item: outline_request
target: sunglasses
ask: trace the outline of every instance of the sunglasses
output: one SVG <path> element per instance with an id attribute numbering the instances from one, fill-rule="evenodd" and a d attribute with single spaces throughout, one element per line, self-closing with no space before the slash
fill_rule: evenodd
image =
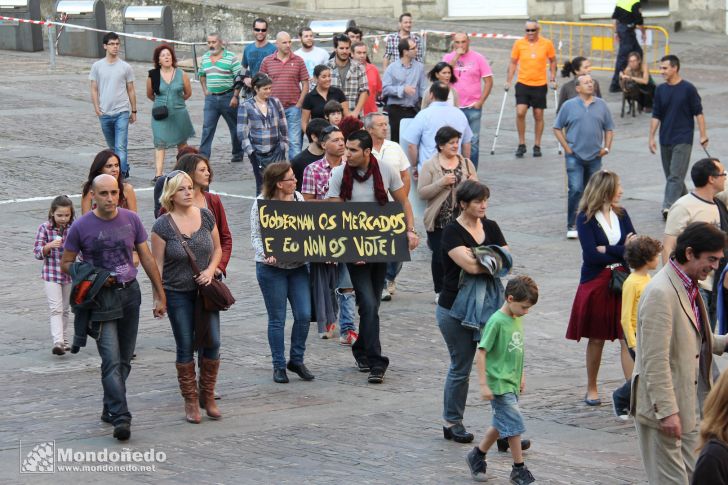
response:
<path id="1" fill-rule="evenodd" d="M 340 128 L 334 125 L 330 125 L 322 129 L 321 132 L 322 135 L 326 135 L 334 132 L 341 131 Z"/>
<path id="2" fill-rule="evenodd" d="M 537 32 L 539 30 L 537 29 L 525 29 L 526 32 L 529 33 Z"/>
<path id="3" fill-rule="evenodd" d="M 262 29 L 258 28 L 254 28 L 254 31 L 257 32 L 267 32 L 267 28 Z"/>
<path id="4" fill-rule="evenodd" d="M 165 187 L 167 183 L 167 182 L 175 177 L 180 174 L 186 173 L 185 171 L 181 170 L 172 170 L 174 171 L 168 173 L 165 177 L 164 182 Z"/>
<path id="5" fill-rule="evenodd" d="M 716 177 L 723 177 L 728 176 L 728 171 L 725 171 L 717 173 L 711 175 L 711 176 Z"/>

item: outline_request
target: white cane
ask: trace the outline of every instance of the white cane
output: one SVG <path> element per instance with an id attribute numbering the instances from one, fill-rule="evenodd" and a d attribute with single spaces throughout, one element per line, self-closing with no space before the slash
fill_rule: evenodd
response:
<path id="1" fill-rule="evenodd" d="M 497 126 L 493 143 L 491 151 L 491 155 L 495 154 L 495 149 L 501 123 L 508 92 L 507 88 L 504 93 L 504 94 L 500 111 L 498 119 Z"/>

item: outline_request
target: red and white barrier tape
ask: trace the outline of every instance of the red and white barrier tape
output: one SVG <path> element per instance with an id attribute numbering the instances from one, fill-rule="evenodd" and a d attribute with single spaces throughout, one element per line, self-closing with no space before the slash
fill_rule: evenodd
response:
<path id="1" fill-rule="evenodd" d="M 104 33 L 112 32 L 112 31 L 77 25 L 60 22 L 24 19 L 4 16 L 0 16 L 0 20 L 7 20 L 33 24 L 36 25 L 55 25 L 72 29 L 80 29 Z M 120 36 L 158 42 L 162 42 L 171 44 L 190 45 L 194 45 L 194 43 L 161 38 L 121 32 L 115 32 Z"/>
<path id="2" fill-rule="evenodd" d="M 471 38 L 486 38 L 490 39 L 513 40 L 517 40 L 522 38 L 523 36 L 512 35 L 510 34 L 486 33 L 479 33 L 475 32 L 466 34 Z M 423 33 L 450 36 L 454 35 L 456 32 L 439 31 L 429 30 L 424 30 Z"/>

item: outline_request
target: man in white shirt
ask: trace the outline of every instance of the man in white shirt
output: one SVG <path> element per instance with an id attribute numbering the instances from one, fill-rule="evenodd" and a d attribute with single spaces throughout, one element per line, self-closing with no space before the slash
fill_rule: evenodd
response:
<path id="1" fill-rule="evenodd" d="M 411 183 L 409 169 L 409 162 L 403 150 L 399 144 L 387 139 L 389 124 L 387 116 L 381 113 L 371 113 L 363 118 L 364 127 L 372 137 L 373 143 L 372 153 L 380 164 L 388 165 L 398 171 L 402 180 L 405 194 L 408 195 Z M 382 291 L 381 299 L 389 302 L 396 290 L 395 280 L 402 268 L 402 262 L 387 263 L 385 286 Z"/>
<path id="2" fill-rule="evenodd" d="M 314 45 L 314 33 L 309 27 L 305 27 L 300 29 L 298 34 L 302 47 L 295 51 L 294 54 L 302 58 L 303 58 L 310 77 L 313 77 L 314 68 L 318 65 L 327 63 L 329 59 L 329 53 L 324 49 Z"/>

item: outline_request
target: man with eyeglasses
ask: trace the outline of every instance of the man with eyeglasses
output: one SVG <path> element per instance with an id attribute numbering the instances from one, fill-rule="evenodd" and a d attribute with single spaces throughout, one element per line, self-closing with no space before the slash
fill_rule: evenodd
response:
<path id="1" fill-rule="evenodd" d="M 254 20 L 253 31 L 255 42 L 247 45 L 244 50 L 242 65 L 245 69 L 249 70 L 249 74 L 251 78 L 257 74 L 264 58 L 276 52 L 276 46 L 268 42 L 267 38 L 268 26 L 268 21 L 262 18 L 258 18 Z M 246 85 L 250 88 L 250 79 L 246 79 Z"/>
<path id="2" fill-rule="evenodd" d="M 417 45 L 412 39 L 406 38 L 401 40 L 398 46 L 399 60 L 392 63 L 386 68 L 382 83 L 382 92 L 387 101 L 387 109 L 391 130 L 391 141 L 399 143 L 401 119 L 414 118 L 418 111 L 427 89 L 423 63 L 416 60 L 417 52 Z"/>
<path id="3" fill-rule="evenodd" d="M 515 41 L 511 53 L 511 59 L 508 69 L 505 90 L 509 90 L 516 71 L 518 71 L 518 76 L 515 88 L 516 106 L 516 122 L 519 144 L 515 154 L 516 158 L 522 158 L 527 151 L 525 141 L 526 116 L 528 109 L 532 107 L 535 126 L 534 131 L 535 137 L 533 149 L 533 157 L 542 157 L 541 147 L 541 141 L 544 128 L 543 110 L 548 106 L 546 101 L 548 90 L 546 68 L 549 63 L 549 79 L 552 89 L 556 90 L 556 78 L 557 64 L 555 51 L 552 41 L 539 36 L 540 25 L 534 20 L 528 20 L 525 25 L 525 36 Z"/>
<path id="4" fill-rule="evenodd" d="M 553 127 L 554 134 L 564 149 L 568 182 L 567 213 L 567 239 L 576 239 L 578 235 L 576 228 L 577 209 L 585 187 L 592 175 L 601 169 L 603 157 L 609 154 L 614 132 L 614 124 L 607 103 L 594 95 L 595 87 L 593 79 L 588 75 L 581 75 L 576 78 L 577 97 L 570 99 L 564 103 L 559 111 Z"/>
<path id="5" fill-rule="evenodd" d="M 468 33 L 458 32 L 453 35 L 453 51 L 443 57 L 443 61 L 451 65 L 453 73 L 457 80 L 451 87 L 458 93 L 459 107 L 467 119 L 472 133 L 470 141 L 471 145 L 470 158 L 476 168 L 478 167 L 479 157 L 479 136 L 481 125 L 482 109 L 491 91 L 493 83 L 493 76 L 491 67 L 485 57 L 470 48 Z"/>
<path id="6" fill-rule="evenodd" d="M 207 36 L 208 51 L 203 55 L 198 73 L 205 98 L 203 116 L 203 127 L 200 144 L 200 153 L 210 160 L 212 145 L 219 118 L 223 118 L 228 126 L 231 138 L 232 150 L 232 157 L 231 162 L 242 162 L 244 156 L 237 133 L 237 110 L 239 101 L 235 86 L 235 80 L 241 69 L 240 63 L 232 52 L 226 49 L 219 33 L 212 33 Z"/>
<path id="7" fill-rule="evenodd" d="M 713 386 L 714 380 L 711 369 L 714 365 L 713 354 L 720 355 L 727 351 L 728 336 L 713 334 L 708 323 L 708 316 L 698 289 L 698 284 L 717 268 L 727 243 L 725 234 L 710 223 L 697 222 L 687 226 L 677 238 L 670 258 L 646 286 L 640 298 L 637 321 L 637 349 L 632 381 L 632 409 L 644 468 L 649 484 L 688 484 L 695 467 L 703 402 Z"/>
<path id="8" fill-rule="evenodd" d="M 106 54 L 104 58 L 97 61 L 93 64 L 89 76 L 92 101 L 96 115 L 99 119 L 108 148 L 114 151 L 119 156 L 121 172 L 126 179 L 130 176 L 130 169 L 127 156 L 128 132 L 128 125 L 136 122 L 136 96 L 134 86 L 134 74 L 130 65 L 119 58 L 120 42 L 120 36 L 113 32 L 105 33 L 102 41 Z"/>
<path id="9" fill-rule="evenodd" d="M 716 196 L 725 190 L 726 176 L 725 168 L 719 160 L 712 158 L 705 158 L 696 162 L 691 169 L 691 178 L 695 187 L 693 191 L 681 197 L 673 204 L 668 213 L 664 233 L 662 258 L 663 264 L 668 264 L 670 256 L 674 249 L 678 235 L 690 224 L 696 222 L 706 222 L 716 227 L 721 228 L 720 205 L 725 211 L 725 204 Z M 706 278 L 699 283 L 700 291 L 707 308 L 712 329 L 715 325 L 715 306 L 716 300 L 714 296 L 714 274 L 712 271 Z"/>

